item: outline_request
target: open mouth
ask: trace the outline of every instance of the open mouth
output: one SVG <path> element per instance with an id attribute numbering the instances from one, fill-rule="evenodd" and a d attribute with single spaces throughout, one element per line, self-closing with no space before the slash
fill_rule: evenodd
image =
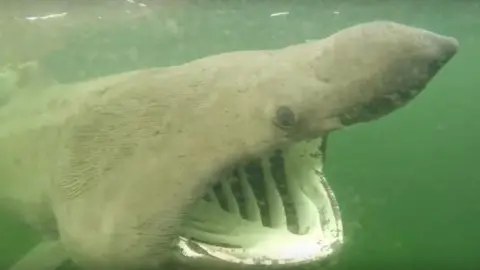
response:
<path id="1" fill-rule="evenodd" d="M 203 199 L 197 202 L 188 214 L 177 244 L 179 260 L 197 266 L 203 263 L 211 267 L 217 265 L 266 266 L 287 267 L 323 261 L 339 250 L 343 242 L 343 227 L 337 202 L 323 174 L 323 166 L 326 138 L 319 138 L 314 140 L 300 142 L 233 168 L 231 173 L 210 189 Z"/>

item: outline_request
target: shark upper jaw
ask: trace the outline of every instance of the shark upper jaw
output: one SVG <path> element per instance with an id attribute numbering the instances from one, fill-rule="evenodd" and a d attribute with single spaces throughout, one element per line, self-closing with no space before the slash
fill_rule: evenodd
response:
<path id="1" fill-rule="evenodd" d="M 288 267 L 322 261 L 337 253 L 343 243 L 343 227 L 337 201 L 323 173 L 323 163 L 325 155 L 326 137 L 320 137 L 315 139 L 297 142 L 261 156 L 242 165 L 235 166 L 232 175 L 219 180 L 217 184 L 189 211 L 178 240 L 174 259 L 185 265 L 225 268 L 229 267 L 268 266 L 277 268 Z"/>

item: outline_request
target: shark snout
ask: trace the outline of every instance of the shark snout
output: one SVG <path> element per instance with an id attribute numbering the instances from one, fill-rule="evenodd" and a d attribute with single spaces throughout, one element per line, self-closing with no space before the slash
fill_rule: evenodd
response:
<path id="1" fill-rule="evenodd" d="M 441 35 L 430 32 L 427 32 L 427 34 L 423 36 L 424 42 L 423 53 L 420 53 L 426 58 L 420 57 L 418 58 L 424 60 L 414 61 L 411 67 L 413 72 L 411 75 L 411 85 L 398 92 L 399 96 L 406 101 L 407 101 L 419 94 L 436 75 L 453 57 L 457 53 L 459 45 L 457 40 L 454 38 Z"/>
<path id="2" fill-rule="evenodd" d="M 444 55 L 443 60 L 446 61 L 450 60 L 453 56 L 457 53 L 459 45 L 458 40 L 452 37 L 440 36 L 443 41 L 438 43 L 442 51 L 443 49 Z"/>
<path id="3" fill-rule="evenodd" d="M 435 74 L 438 71 L 457 53 L 459 45 L 458 41 L 454 38 L 435 34 L 432 34 L 432 42 L 428 49 L 434 52 L 431 63 L 429 68 L 431 73 Z"/>
<path id="4" fill-rule="evenodd" d="M 366 97 L 363 100 L 350 98 L 351 103 L 340 117 L 343 124 L 348 125 L 360 122 L 366 122 L 377 119 L 394 111 L 406 105 L 425 89 L 428 84 L 437 74 L 454 56 L 458 52 L 459 44 L 455 38 L 442 35 L 429 31 L 397 24 L 377 22 L 363 25 L 363 33 L 368 33 L 368 38 L 364 35 L 354 37 L 357 44 L 345 42 L 345 47 L 349 46 L 349 51 L 355 51 L 359 53 L 345 59 L 344 69 L 351 67 L 356 63 L 367 63 L 351 70 L 350 74 L 356 74 L 360 80 L 352 80 L 351 86 L 346 92 L 351 98 L 351 93 L 360 93 L 354 96 Z M 337 34 L 337 40 L 343 38 Z M 338 47 L 341 42 L 335 42 Z M 339 64 L 339 60 L 333 64 Z M 346 63 L 351 63 L 348 67 Z M 352 82 L 362 82 L 357 84 Z"/>

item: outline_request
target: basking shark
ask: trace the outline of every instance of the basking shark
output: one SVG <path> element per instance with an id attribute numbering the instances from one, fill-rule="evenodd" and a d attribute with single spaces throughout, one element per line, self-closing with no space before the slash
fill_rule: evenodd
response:
<path id="1" fill-rule="evenodd" d="M 387 21 L 375 21 L 352 26 L 318 41 L 290 46 L 275 50 L 239 51 L 210 56 L 177 66 L 133 71 L 66 86 L 59 85 L 41 93 L 13 96 L 0 110 L 0 159 L 3 206 L 16 213 L 44 235 L 47 239 L 11 269 L 55 269 L 59 262 L 68 258 L 84 269 L 163 269 L 172 262 L 241 265 L 288 266 L 321 260 L 342 244 L 342 230 L 337 207 L 321 172 L 328 133 L 356 124 L 373 121 L 402 107 L 417 96 L 437 73 L 457 52 L 458 44 L 455 39 L 414 27 Z"/>

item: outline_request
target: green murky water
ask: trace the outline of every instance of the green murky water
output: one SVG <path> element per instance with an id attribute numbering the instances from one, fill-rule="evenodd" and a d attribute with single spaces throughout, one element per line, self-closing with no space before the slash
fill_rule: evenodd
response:
<path id="1" fill-rule="evenodd" d="M 466 269 L 480 266 L 478 254 L 480 247 L 480 174 L 478 153 L 480 149 L 480 75 L 480 1 L 305 1 L 242 1 L 226 0 L 222 1 L 201 1 L 195 5 L 185 5 L 171 13 L 161 9 L 148 19 L 126 20 L 118 19 L 114 25 L 100 22 L 91 25 L 79 34 L 69 36 L 65 47 L 42 56 L 41 61 L 60 82 L 68 82 L 150 66 L 165 66 L 180 63 L 206 55 L 233 50 L 275 48 L 311 39 L 317 39 L 352 24 L 378 19 L 387 19 L 422 27 L 457 38 L 460 43 L 460 52 L 436 77 L 425 92 L 408 107 L 374 123 L 354 127 L 331 135 L 327 155 L 326 173 L 340 203 L 345 224 L 347 242 L 333 269 L 368 269 L 400 266 L 404 269 L 449 266 Z M 4 269 L 36 243 L 38 236 L 18 222 L 5 216 L 0 216 L 0 269 Z M 3 39 L 0 47 L 7 45 L 8 40 Z M 271 16 L 282 11 L 289 14 Z"/>

